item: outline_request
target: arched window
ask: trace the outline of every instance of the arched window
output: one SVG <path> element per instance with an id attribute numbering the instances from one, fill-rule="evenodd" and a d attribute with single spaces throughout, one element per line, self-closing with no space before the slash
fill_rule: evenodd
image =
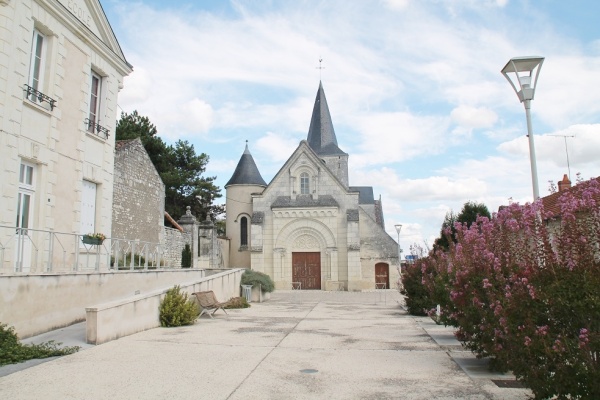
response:
<path id="1" fill-rule="evenodd" d="M 308 173 L 305 172 L 300 175 L 300 193 L 303 194 L 309 194 L 310 192 L 310 184 L 309 177 Z"/>
<path id="2" fill-rule="evenodd" d="M 240 245 L 243 246 L 247 246 L 248 244 L 248 221 L 247 217 L 243 216 L 245 217 L 241 217 L 240 222 Z"/>

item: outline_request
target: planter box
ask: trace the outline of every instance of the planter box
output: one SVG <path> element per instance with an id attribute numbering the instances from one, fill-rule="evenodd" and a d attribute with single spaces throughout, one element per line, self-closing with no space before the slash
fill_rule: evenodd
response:
<path id="1" fill-rule="evenodd" d="M 102 244 L 104 240 L 99 238 L 96 238 L 88 236 L 84 236 L 82 237 L 82 241 L 84 244 L 93 245 L 102 245 Z"/>
<path id="2" fill-rule="evenodd" d="M 270 299 L 271 293 L 265 292 L 263 292 L 260 288 L 260 286 L 253 286 L 251 290 L 251 294 L 252 302 L 262 302 L 266 301 Z"/>

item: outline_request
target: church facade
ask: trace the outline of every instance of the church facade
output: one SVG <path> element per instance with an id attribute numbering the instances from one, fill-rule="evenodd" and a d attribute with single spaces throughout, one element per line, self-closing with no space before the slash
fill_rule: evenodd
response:
<path id="1" fill-rule="evenodd" d="M 317 92 L 307 139 L 302 141 L 269 184 L 264 181 L 247 146 L 231 178 L 226 185 L 226 228 L 230 243 L 229 266 L 249 268 L 268 274 L 275 281 L 277 289 L 326 290 L 343 290 L 356 291 L 391 287 L 397 279 L 398 245 L 385 231 L 381 201 L 374 198 L 372 187 L 349 186 L 348 167 L 348 155 L 339 148 L 323 87 L 321 82 Z"/>

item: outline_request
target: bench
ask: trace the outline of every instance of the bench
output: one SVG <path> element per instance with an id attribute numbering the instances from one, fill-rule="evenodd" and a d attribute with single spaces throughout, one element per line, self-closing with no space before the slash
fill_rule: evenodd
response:
<path id="1" fill-rule="evenodd" d="M 214 313 L 220 309 L 227 313 L 224 307 L 229 306 L 229 301 L 225 302 L 219 302 L 216 297 L 213 291 L 204 291 L 202 292 L 197 292 L 193 293 L 196 297 L 202 309 L 202 310 L 198 318 L 200 318 L 204 313 L 208 314 L 212 319 Z"/>

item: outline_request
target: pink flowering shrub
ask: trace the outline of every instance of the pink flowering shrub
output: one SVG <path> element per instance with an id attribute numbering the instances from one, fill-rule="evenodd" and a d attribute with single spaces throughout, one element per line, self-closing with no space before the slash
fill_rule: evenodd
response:
<path id="1" fill-rule="evenodd" d="M 430 299 L 442 306 L 442 321 L 457 327 L 456 337 L 479 357 L 490 357 L 495 368 L 511 371 L 532 390 L 537 398 L 600 398 L 600 205 L 594 200 L 600 198 L 600 188 L 596 179 L 578 185 L 561 196 L 559 220 L 543 209 L 541 200 L 524 206 L 513 204 L 501 210 L 491 219 L 481 218 L 468 229 L 466 225 L 456 224 L 456 243 L 452 243 L 448 252 L 437 251 L 421 261 L 423 284 Z"/>

